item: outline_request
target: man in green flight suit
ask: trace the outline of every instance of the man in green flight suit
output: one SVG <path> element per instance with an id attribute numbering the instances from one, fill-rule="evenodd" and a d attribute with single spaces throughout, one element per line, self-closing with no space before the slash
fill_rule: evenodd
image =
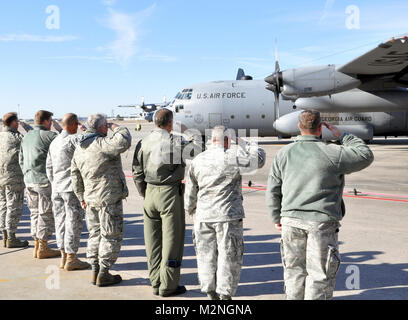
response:
<path id="1" fill-rule="evenodd" d="M 185 159 L 190 157 L 192 152 L 196 150 L 194 144 L 183 144 L 181 138 L 171 134 L 173 127 L 173 112 L 167 109 L 160 109 L 155 116 L 155 122 L 156 128 L 145 138 L 138 143 L 134 157 L 132 169 L 134 181 L 140 195 L 144 197 L 144 233 L 150 280 L 153 288 L 153 294 L 165 297 L 183 294 L 187 289 L 183 286 L 179 286 L 180 272 L 184 248 L 185 228 L 185 217 L 183 196 L 184 190 L 182 183 L 185 172 Z"/>

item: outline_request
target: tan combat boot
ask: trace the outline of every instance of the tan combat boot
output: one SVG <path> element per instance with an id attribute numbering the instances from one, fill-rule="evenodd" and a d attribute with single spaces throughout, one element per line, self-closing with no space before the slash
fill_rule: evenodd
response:
<path id="1" fill-rule="evenodd" d="M 34 241 L 34 245 L 33 258 L 38 258 L 39 241 L 38 239 L 34 239 L 35 243 Z"/>
<path id="2" fill-rule="evenodd" d="M 64 268 L 66 271 L 81 270 L 88 269 L 90 266 L 91 265 L 86 262 L 84 262 L 80 260 L 76 257 L 76 254 L 68 254 L 67 260 Z"/>
<path id="3" fill-rule="evenodd" d="M 66 263 L 67 257 L 67 253 L 66 255 L 65 251 L 61 250 L 61 260 L 60 269 L 64 269 Z"/>
<path id="4" fill-rule="evenodd" d="M 15 233 L 8 232 L 7 244 L 7 248 L 23 248 L 28 246 L 29 244 L 27 240 L 22 241 L 15 236 Z"/>
<path id="5" fill-rule="evenodd" d="M 38 259 L 45 259 L 49 258 L 60 257 L 61 255 L 60 251 L 50 249 L 48 246 L 48 241 L 46 240 L 39 240 L 39 248 L 37 254 Z"/>

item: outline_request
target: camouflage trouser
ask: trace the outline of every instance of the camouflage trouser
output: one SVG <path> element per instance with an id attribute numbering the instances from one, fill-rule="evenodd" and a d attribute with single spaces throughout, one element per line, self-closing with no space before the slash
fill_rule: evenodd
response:
<path id="1" fill-rule="evenodd" d="M 335 285 L 335 280 L 340 264 L 340 255 L 338 249 L 338 231 L 340 224 L 334 221 L 321 223 L 306 221 L 284 217 L 281 221 L 282 227 L 281 252 L 284 270 L 285 290 L 287 299 L 294 300 L 304 299 L 309 300 L 313 300 L 322 299 L 327 300 L 332 298 Z"/>
<path id="2" fill-rule="evenodd" d="M 55 225 L 54 216 L 52 210 L 52 202 L 51 198 L 52 194 L 51 186 L 49 183 L 44 185 L 31 185 L 27 186 L 27 203 L 31 213 L 31 235 L 35 238 L 41 240 L 48 240 L 52 235 L 55 231 Z"/>
<path id="3" fill-rule="evenodd" d="M 122 201 L 120 201 L 115 204 L 104 207 L 92 207 L 88 206 L 86 210 L 86 221 L 89 234 L 87 249 L 87 257 L 90 264 L 94 266 L 99 264 L 100 267 L 106 269 L 110 269 L 116 261 L 119 255 L 122 243 L 124 230 L 123 207 Z"/>
<path id="4" fill-rule="evenodd" d="M 196 252 L 197 258 L 198 276 L 202 292 L 209 292 L 214 291 L 219 294 L 233 296 L 237 289 L 240 277 L 243 260 L 244 243 L 243 240 L 243 224 L 242 219 L 228 222 L 217 222 L 213 223 L 199 222 L 194 223 L 193 240 Z"/>
<path id="5" fill-rule="evenodd" d="M 16 233 L 18 225 L 22 215 L 23 210 L 24 196 L 24 186 L 0 186 L 0 231 L 6 230 L 11 233 Z"/>
<path id="6" fill-rule="evenodd" d="M 84 217 L 84 212 L 78 199 L 73 192 L 64 192 L 62 193 L 53 193 L 53 210 L 55 218 L 57 247 L 58 246 L 59 250 L 63 250 L 69 254 L 76 254 L 79 248 L 81 232 L 82 232 L 83 226 L 82 222 Z"/>

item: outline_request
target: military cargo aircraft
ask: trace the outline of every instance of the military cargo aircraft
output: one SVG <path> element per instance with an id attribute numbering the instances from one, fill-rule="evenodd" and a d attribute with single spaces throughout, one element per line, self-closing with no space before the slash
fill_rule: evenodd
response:
<path id="1" fill-rule="evenodd" d="M 155 111 L 156 111 L 169 105 L 169 101 L 168 103 L 166 97 L 163 98 L 163 103 L 152 103 L 146 104 L 145 101 L 144 97 L 142 97 L 142 103 L 139 105 L 119 105 L 118 108 L 139 108 L 143 110 L 143 113 L 140 114 L 143 118 L 149 122 L 152 122 Z"/>
<path id="2" fill-rule="evenodd" d="M 313 109 L 321 111 L 323 120 L 336 125 L 342 130 L 352 133 L 368 141 L 375 136 L 393 136 L 408 135 L 408 40 L 406 36 L 390 40 L 345 65 L 329 65 L 314 67 L 309 67 L 280 71 L 279 63 L 276 59 L 275 72 L 263 80 L 254 80 L 240 68 L 235 81 L 217 81 L 190 86 L 183 89 L 167 107 L 175 112 L 175 122 L 188 128 L 199 130 L 203 134 L 209 129 L 220 124 L 233 129 L 246 129 L 248 134 L 250 129 L 257 129 L 259 136 L 269 136 L 290 137 L 298 134 L 297 122 L 299 113 L 303 110 Z M 323 127 L 323 139 L 330 140 L 334 138 L 328 130 Z"/>

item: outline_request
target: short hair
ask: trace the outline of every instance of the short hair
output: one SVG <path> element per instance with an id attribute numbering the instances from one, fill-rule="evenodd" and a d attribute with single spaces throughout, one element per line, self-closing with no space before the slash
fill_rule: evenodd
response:
<path id="1" fill-rule="evenodd" d="M 2 120 L 4 125 L 8 127 L 9 126 L 10 126 L 13 121 L 18 120 L 17 113 L 15 112 L 10 112 L 4 115 Z"/>
<path id="2" fill-rule="evenodd" d="M 88 128 L 96 130 L 99 128 L 105 124 L 106 124 L 107 120 L 105 115 L 101 114 L 95 114 L 90 116 L 89 115 L 87 122 L 87 127 L 90 127 Z"/>
<path id="3" fill-rule="evenodd" d="M 41 110 L 37 112 L 34 119 L 35 124 L 40 125 L 44 123 L 44 121 L 50 120 L 50 119 L 53 115 L 53 113 L 48 111 L 42 110 Z"/>
<path id="4" fill-rule="evenodd" d="M 64 126 L 69 126 L 74 125 L 78 123 L 78 118 L 76 114 L 72 113 L 69 113 L 65 115 L 62 122 Z"/>
<path id="5" fill-rule="evenodd" d="M 159 110 L 155 113 L 154 122 L 155 120 L 155 125 L 160 128 L 166 127 L 167 125 L 173 121 L 173 113 L 171 110 L 167 109 L 164 108 Z"/>
<path id="6" fill-rule="evenodd" d="M 315 110 L 306 110 L 301 113 L 299 117 L 299 123 L 300 129 L 309 131 L 314 132 L 318 129 L 321 124 L 321 121 L 320 112 Z"/>

